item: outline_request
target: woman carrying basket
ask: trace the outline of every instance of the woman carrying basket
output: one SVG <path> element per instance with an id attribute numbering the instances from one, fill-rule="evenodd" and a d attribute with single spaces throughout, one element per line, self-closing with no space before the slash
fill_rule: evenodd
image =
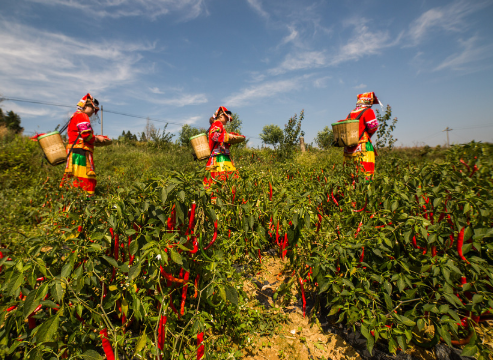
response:
<path id="1" fill-rule="evenodd" d="M 356 108 L 350 112 L 348 116 L 344 121 L 354 119 L 359 119 L 359 141 L 357 145 L 344 147 L 344 161 L 359 160 L 363 168 L 368 180 L 373 177 L 375 169 L 375 151 L 371 142 L 372 135 L 377 131 L 378 123 L 374 112 L 371 108 L 373 104 L 381 104 L 373 91 L 357 95 Z"/>
<path id="2" fill-rule="evenodd" d="M 233 138 L 237 139 L 233 142 L 241 142 L 237 140 L 239 134 L 232 133 L 228 133 L 225 128 L 225 125 L 232 120 L 231 112 L 223 106 L 220 106 L 210 119 L 211 126 L 208 131 L 208 135 L 209 147 L 211 151 L 211 155 L 206 166 L 206 170 L 210 172 L 210 179 L 207 177 L 204 178 L 205 185 L 210 185 L 213 181 L 212 179 L 223 181 L 227 179 L 230 174 L 237 171 L 230 157 L 230 150 Z"/>
<path id="3" fill-rule="evenodd" d="M 94 146 L 96 142 L 104 143 L 108 139 L 103 136 L 95 136 L 92 129 L 90 117 L 98 113 L 99 107 L 99 102 L 88 93 L 78 102 L 77 106 L 78 110 L 72 115 L 67 128 L 68 142 L 66 149 L 68 157 L 67 158 L 66 168 L 61 182 L 60 187 L 63 187 L 66 183 L 72 186 L 84 190 L 88 196 L 94 195 L 96 184 L 97 183 L 93 157 Z"/>

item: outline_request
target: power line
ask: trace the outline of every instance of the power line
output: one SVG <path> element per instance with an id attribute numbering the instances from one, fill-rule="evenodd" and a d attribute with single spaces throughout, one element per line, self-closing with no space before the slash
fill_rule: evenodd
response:
<path id="1" fill-rule="evenodd" d="M 186 125 L 183 123 L 179 123 L 166 120 L 150 118 L 150 117 L 131 114 L 110 110 L 105 109 L 104 112 L 107 113 L 135 118 L 147 120 L 175 125 L 181 126 Z M 59 104 L 47 102 L 33 100 L 29 99 L 15 98 L 4 97 L 0 97 L 0 101 L 4 100 L 8 100 L 16 102 L 21 102 L 37 104 L 52 106 L 68 108 L 74 108 L 74 106 L 72 105 Z M 248 135 L 244 136 L 254 139 L 262 140 L 262 139 Z"/>

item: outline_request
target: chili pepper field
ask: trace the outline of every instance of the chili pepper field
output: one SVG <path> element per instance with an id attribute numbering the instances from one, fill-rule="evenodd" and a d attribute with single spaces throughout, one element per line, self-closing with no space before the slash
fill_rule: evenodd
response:
<path id="1" fill-rule="evenodd" d="M 362 337 L 368 355 L 382 350 L 392 357 L 421 348 L 433 357 L 437 346 L 455 347 L 464 356 L 487 359 L 492 357 L 493 276 L 493 148 L 490 144 L 472 143 L 450 148 L 434 158 L 396 151 L 377 156 L 376 177 L 369 183 L 356 165 L 342 163 L 341 149 L 298 154 L 290 162 L 278 162 L 272 150 L 232 150 L 240 174 L 204 190 L 204 163 L 192 162 L 190 153 L 161 150 L 158 154 L 139 147 L 117 146 L 95 150 L 98 184 L 96 196 L 88 200 L 78 190 L 58 188 L 64 168 L 42 165 L 37 147 L 26 151 L 35 164 L 16 170 L 20 181 L 1 190 L 0 259 L 0 357 L 8 359 L 240 359 L 254 352 L 262 354 L 262 346 L 251 339 L 272 337 L 288 319 L 282 309 L 290 304 L 299 303 L 299 312 L 312 326 L 343 326 Z M 270 307 L 261 305 L 245 288 L 245 282 L 261 277 L 266 260 L 282 265 L 282 278 L 272 290 Z"/>

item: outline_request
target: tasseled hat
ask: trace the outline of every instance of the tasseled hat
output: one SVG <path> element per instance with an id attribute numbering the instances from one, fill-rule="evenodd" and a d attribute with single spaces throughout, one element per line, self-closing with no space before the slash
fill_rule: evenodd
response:
<path id="1" fill-rule="evenodd" d="M 357 101 L 356 105 L 359 106 L 371 106 L 375 104 L 379 104 L 383 107 L 382 103 L 381 103 L 377 97 L 374 92 L 368 92 L 357 95 Z"/>
<path id="2" fill-rule="evenodd" d="M 222 106 L 220 106 L 212 116 L 214 120 L 216 120 L 218 116 L 221 112 L 225 114 L 226 117 L 228 117 L 228 121 L 232 121 L 232 116 L 231 111 L 229 111 L 226 107 Z"/>
<path id="3" fill-rule="evenodd" d="M 87 93 L 77 104 L 77 108 L 80 110 L 82 110 L 87 104 L 91 104 L 94 108 L 95 109 L 95 113 L 96 115 L 99 110 L 99 103 L 97 99 L 93 98 L 90 94 L 91 93 Z"/>

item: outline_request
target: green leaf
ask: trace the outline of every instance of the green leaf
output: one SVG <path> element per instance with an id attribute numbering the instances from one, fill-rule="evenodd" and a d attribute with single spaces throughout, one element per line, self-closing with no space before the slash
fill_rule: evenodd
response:
<path id="1" fill-rule="evenodd" d="M 141 267 L 140 262 L 130 267 L 128 274 L 128 280 L 129 282 L 136 278 L 140 273 L 141 269 Z"/>
<path id="2" fill-rule="evenodd" d="M 391 286 L 390 282 L 386 281 L 385 283 L 384 281 L 384 287 L 388 294 L 391 295 L 392 291 L 392 284 Z"/>
<path id="3" fill-rule="evenodd" d="M 400 319 L 402 323 L 406 326 L 415 326 L 416 324 L 415 322 L 404 316 L 400 316 Z"/>
<path id="4" fill-rule="evenodd" d="M 178 194 L 178 197 L 183 204 L 185 201 L 185 193 L 182 189 Z"/>
<path id="5" fill-rule="evenodd" d="M 161 199 L 163 206 L 166 202 L 168 194 L 166 190 L 167 189 L 163 187 L 161 191 Z"/>
<path id="6" fill-rule="evenodd" d="M 462 351 L 461 354 L 462 357 L 468 356 L 471 357 L 475 357 L 475 356 L 479 350 L 477 346 L 475 345 L 466 345 Z"/>
<path id="7" fill-rule="evenodd" d="M 112 264 L 112 266 L 117 268 L 119 266 L 117 262 L 113 257 L 109 257 L 105 255 L 103 255 L 102 258 L 106 260 L 111 266 Z"/>
<path id="8" fill-rule="evenodd" d="M 53 335 L 57 332 L 59 323 L 59 318 L 60 310 L 57 314 L 41 324 L 38 328 L 38 329 L 36 333 L 36 342 L 40 343 L 44 342 L 48 342 L 53 340 Z"/>
<path id="9" fill-rule="evenodd" d="M 480 303 L 483 301 L 483 296 L 478 294 L 476 294 L 473 296 L 472 303 L 474 305 Z"/>
<path id="10" fill-rule="evenodd" d="M 6 287 L 8 295 L 11 296 L 13 296 L 17 289 L 23 284 L 24 280 L 24 276 L 21 272 L 20 274 L 18 274 L 12 278 L 10 280 L 7 287 Z"/>
<path id="11" fill-rule="evenodd" d="M 391 311 L 393 309 L 393 305 L 392 301 L 390 297 L 387 293 L 385 293 L 383 294 L 386 305 L 388 311 Z"/>
<path id="12" fill-rule="evenodd" d="M 170 253 L 172 261 L 180 265 L 183 265 L 183 261 L 181 255 L 177 252 L 173 250 L 175 249 L 170 249 Z"/>
<path id="13" fill-rule="evenodd" d="M 237 291 L 234 287 L 230 286 L 226 286 L 226 297 L 228 301 L 235 305 L 238 305 L 238 295 Z"/>
<path id="14" fill-rule="evenodd" d="M 94 350 L 88 350 L 82 354 L 81 357 L 85 360 L 100 360 L 104 359 L 101 355 Z"/>
<path id="15" fill-rule="evenodd" d="M 64 296 L 64 293 L 61 282 L 59 279 L 55 279 L 54 284 L 54 285 L 51 292 L 53 296 L 57 302 L 61 302 Z"/>
<path id="16" fill-rule="evenodd" d="M 138 251 L 139 247 L 138 242 L 137 240 L 132 240 L 130 244 L 130 253 L 131 255 L 135 255 Z"/>
<path id="17" fill-rule="evenodd" d="M 422 331 L 424 329 L 425 323 L 423 319 L 421 318 L 419 319 L 418 319 L 417 323 L 418 331 Z"/>
<path id="18" fill-rule="evenodd" d="M 71 262 L 67 262 L 63 267 L 61 273 L 61 278 L 68 278 L 71 272 L 73 267 L 73 263 Z"/>
<path id="19" fill-rule="evenodd" d="M 140 337 L 136 345 L 135 349 L 135 353 L 137 353 L 143 350 L 146 345 L 147 341 L 147 336 L 145 330 Z"/>

